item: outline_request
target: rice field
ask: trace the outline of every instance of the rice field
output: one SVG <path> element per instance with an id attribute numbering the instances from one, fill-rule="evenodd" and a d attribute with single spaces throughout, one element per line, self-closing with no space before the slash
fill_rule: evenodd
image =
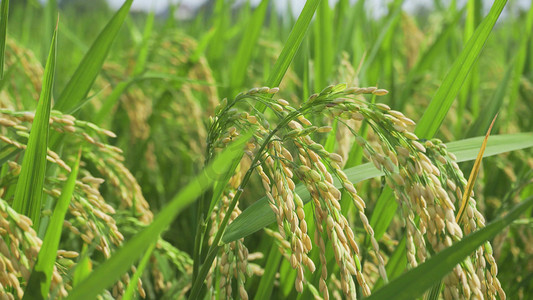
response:
<path id="1" fill-rule="evenodd" d="M 308 0 L 299 14 L 280 13 L 273 1 L 208 1 L 188 18 L 175 18 L 185 9 L 176 4 L 163 13 L 130 11 L 133 0 L 126 0 L 118 10 L 111 10 L 104 1 L 0 1 L 0 299 L 476 299 L 530 299 L 533 295 L 533 9 L 515 1 L 435 1 L 429 8 L 405 11 L 402 0 L 387 1 L 380 16 L 369 10 L 369 1 Z"/>

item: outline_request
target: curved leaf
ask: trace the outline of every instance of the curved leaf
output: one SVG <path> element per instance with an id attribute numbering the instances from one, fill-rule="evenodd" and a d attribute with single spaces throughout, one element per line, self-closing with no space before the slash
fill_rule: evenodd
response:
<path id="1" fill-rule="evenodd" d="M 110 49 L 112 44 L 120 29 L 128 13 L 133 0 L 126 0 L 125 2 L 101 32 L 84 57 L 78 66 L 76 70 L 56 101 L 54 109 L 64 112 L 68 112 L 77 106 L 79 102 L 85 98 L 99 73 Z"/>
<path id="2" fill-rule="evenodd" d="M 149 226 L 140 231 L 119 249 L 107 260 L 95 270 L 69 293 L 68 299 L 84 300 L 85 299 L 90 300 L 95 299 L 100 292 L 114 283 L 127 271 L 152 244 L 156 242 L 160 234 L 164 232 L 179 213 L 186 207 L 192 203 L 206 190 L 211 187 L 214 181 L 228 170 L 230 164 L 236 157 L 240 157 L 243 144 L 249 140 L 250 134 L 243 136 L 233 143 L 213 161 L 213 163 L 207 167 L 172 199 L 165 208 L 162 209 Z"/>

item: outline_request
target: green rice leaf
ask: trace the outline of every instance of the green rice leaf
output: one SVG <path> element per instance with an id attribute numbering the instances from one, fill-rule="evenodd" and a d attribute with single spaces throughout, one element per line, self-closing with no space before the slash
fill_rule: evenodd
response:
<path id="1" fill-rule="evenodd" d="M 231 9 L 231 5 L 227 5 L 226 0 L 216 0 L 214 1 L 213 15 L 211 16 L 214 32 L 212 36 L 206 36 L 208 39 L 208 47 L 205 48 L 207 57 L 209 61 L 214 63 L 222 59 L 222 57 L 227 42 L 228 36 L 228 32 L 230 28 Z"/>
<path id="2" fill-rule="evenodd" d="M 371 216 L 370 221 L 371 226 L 373 226 L 374 230 L 375 238 L 377 239 L 381 238 L 386 231 L 396 212 L 398 205 L 394 199 L 394 194 L 392 189 L 388 188 L 384 188 L 377 201 L 374 209 Z M 370 240 L 367 241 L 370 242 Z"/>
<path id="3" fill-rule="evenodd" d="M 128 79 L 130 80 L 120 82 L 114 87 L 112 92 L 107 96 L 102 106 L 99 110 L 95 115 L 93 120 L 95 124 L 102 124 L 107 118 L 111 119 L 114 117 L 111 113 L 114 107 L 117 103 L 121 96 L 133 82 L 133 79 Z"/>
<path id="4" fill-rule="evenodd" d="M 512 72 L 514 69 L 514 65 L 510 64 L 507 69 L 503 78 L 498 85 L 498 86 L 490 98 L 485 104 L 483 108 L 483 112 L 469 128 L 466 134 L 466 137 L 471 137 L 476 136 L 482 134 L 487 129 L 491 122 L 491 118 L 499 112 L 501 107 L 503 104 L 506 93 L 507 88 L 511 78 Z"/>
<path id="5" fill-rule="evenodd" d="M 253 51 L 256 47 L 266 14 L 269 2 L 269 0 L 262 0 L 260 4 L 255 9 L 251 18 L 250 19 L 243 36 L 236 56 L 239 59 L 235 59 L 231 71 L 231 84 L 233 89 L 237 89 L 242 87 L 246 75 L 247 69 L 251 60 Z"/>
<path id="6" fill-rule="evenodd" d="M 128 13 L 133 0 L 126 0 L 120 9 L 119 9 L 101 32 L 81 61 L 76 70 L 56 101 L 54 109 L 64 112 L 67 112 L 76 107 L 87 95 L 101 69 L 105 59 L 108 54 L 112 44 L 120 29 Z"/>
<path id="7" fill-rule="evenodd" d="M 494 2 L 489 13 L 478 27 L 459 56 L 454 62 L 451 68 L 427 108 L 415 129 L 415 133 L 422 138 L 432 138 L 437 132 L 444 119 L 461 88 L 472 66 L 477 60 L 490 33 L 500 14 L 507 2 L 506 0 L 498 0 Z"/>
<path id="8" fill-rule="evenodd" d="M 9 0 L 2 0 L 1 2 L 0 13 L 0 79 L 3 79 L 4 73 L 5 52 L 7 35 L 7 28 L 9 8 Z"/>
<path id="9" fill-rule="evenodd" d="M 51 105 L 51 101 L 55 72 L 57 37 L 57 25 L 52 38 L 49 54 L 44 72 L 43 82 L 38 104 L 22 164 L 21 170 L 16 187 L 13 203 L 13 207 L 16 211 L 29 217 L 33 223 L 33 228 L 37 231 L 39 225 L 41 213 L 41 206 L 43 194 L 43 187 L 45 176 L 48 138 L 49 134 L 49 124 Z"/>
<path id="10" fill-rule="evenodd" d="M 458 264 L 485 242 L 489 240 L 499 233 L 508 225 L 518 218 L 521 214 L 533 205 L 533 197 L 529 197 L 516 206 L 508 213 L 503 217 L 497 219 L 489 224 L 484 228 L 467 236 L 452 246 L 438 253 L 422 264 L 402 275 L 374 293 L 366 299 L 370 300 L 387 299 L 415 299 L 420 296 L 427 290 L 449 273 Z"/>
<path id="11" fill-rule="evenodd" d="M 267 226 L 275 221 L 275 217 L 269 206 L 265 197 L 255 202 L 240 215 L 228 226 L 222 240 L 225 244 L 226 243 L 245 237 Z M 533 133 L 518 133 L 520 134 L 500 135 L 491 136 L 485 151 L 484 157 L 490 156 L 502 153 L 526 148 L 533 147 Z M 484 138 L 483 136 L 449 143 L 447 145 L 449 151 L 455 154 L 459 162 L 464 161 L 474 160 L 478 154 L 479 148 Z M 383 173 L 375 168 L 370 162 L 362 165 L 345 170 L 346 176 L 354 183 L 383 175 Z M 385 231 L 397 207 L 396 201 L 390 201 L 386 207 L 376 207 L 374 214 L 384 216 L 388 216 L 390 220 L 371 223 L 374 228 L 376 239 L 379 239 Z M 300 183 L 296 188 L 295 192 L 299 194 L 305 204 L 310 201 L 310 197 L 305 187 Z M 341 184 L 336 180 L 334 183 L 336 187 L 340 188 Z M 379 200 L 377 205 L 380 205 Z"/>
<path id="12" fill-rule="evenodd" d="M 533 147 L 533 133 L 519 133 L 515 134 L 495 135 L 491 136 L 487 144 L 483 157 L 488 157 L 507 152 Z M 476 137 L 447 143 L 448 151 L 456 154 L 458 162 L 474 160 L 478 154 L 480 145 L 482 144 L 485 137 L 483 136 Z"/>
<path id="13" fill-rule="evenodd" d="M 138 75 L 142 73 L 145 69 L 146 63 L 148 56 L 150 48 L 150 39 L 152 35 L 154 23 L 155 15 L 155 11 L 151 11 L 148 15 L 143 33 L 142 41 L 140 45 L 140 48 L 138 53 L 136 62 L 135 67 L 133 71 L 133 75 Z"/>
<path id="14" fill-rule="evenodd" d="M 190 58 L 190 61 L 194 63 L 198 61 L 202 55 L 206 52 L 206 49 L 210 44 L 214 36 L 217 32 L 214 28 L 211 28 L 211 29 L 202 35 L 198 40 L 198 45 L 196 49 L 192 54 Z"/>
<path id="15" fill-rule="evenodd" d="M 6 145 L 0 149 L 0 166 L 4 164 L 6 162 L 21 151 L 20 149 L 12 145 Z"/>
<path id="16" fill-rule="evenodd" d="M 215 181 L 228 170 L 231 161 L 242 154 L 243 145 L 247 142 L 252 134 L 246 134 L 234 142 L 223 152 L 208 166 L 170 201 L 166 207 L 162 209 L 149 226 L 140 231 L 119 249 L 107 260 L 90 274 L 89 276 L 71 291 L 67 299 L 72 299 L 81 300 L 85 299 L 90 300 L 95 299 L 97 295 L 117 281 L 139 258 L 158 238 L 168 227 L 178 214 L 186 207 L 192 203 L 205 191 L 212 186 Z"/>
<path id="17" fill-rule="evenodd" d="M 43 23 L 41 24 L 43 28 L 39 36 L 42 44 L 41 51 L 41 57 L 42 61 L 46 60 L 48 55 L 47 51 L 49 43 L 53 35 L 53 30 L 58 14 L 58 0 L 48 0 L 44 2 L 44 9 L 38 12 L 43 15 Z"/>
<path id="18" fill-rule="evenodd" d="M 528 56 L 528 44 L 531 39 L 533 32 L 533 9 L 530 7 L 527 14 L 526 22 L 521 35 L 519 47 L 515 57 L 514 64 L 513 74 L 512 79 L 510 86 L 509 97 L 509 106 L 508 110 L 510 113 L 514 113 L 515 108 L 518 97 L 522 75 L 523 74 Z"/>
<path id="19" fill-rule="evenodd" d="M 280 247 L 274 242 L 273 242 L 270 248 L 265 267 L 263 275 L 261 276 L 261 280 L 258 287 L 255 295 L 254 300 L 271 299 L 272 291 L 275 283 L 275 279 L 279 264 L 282 255 L 278 248 Z"/>
<path id="20" fill-rule="evenodd" d="M 157 243 L 158 242 L 154 242 L 148 249 L 143 256 L 133 275 L 130 280 L 130 284 L 127 286 L 126 290 L 123 295 L 122 300 L 130 300 L 134 299 L 133 297 L 138 285 L 136 284 L 140 278 L 144 271 L 148 263 L 153 251 L 154 250 Z"/>
<path id="21" fill-rule="evenodd" d="M 269 87 L 280 86 L 281 81 L 300 46 L 304 38 L 314 14 L 321 0 L 308 0 L 306 3 L 293 28 L 287 40 L 284 44 L 284 47 L 281 52 L 267 81 Z"/>
<path id="22" fill-rule="evenodd" d="M 27 284 L 23 299 L 47 299 L 50 288 L 53 269 L 55 263 L 63 226 L 64 219 L 67 211 L 75 188 L 81 154 L 81 151 L 63 188 L 61 195 L 58 200 L 51 219 L 34 267 Z"/>
<path id="23" fill-rule="evenodd" d="M 292 30 L 271 72 L 267 81 L 267 86 L 271 87 L 275 87 L 279 86 L 288 68 L 295 56 L 305 36 L 314 14 L 321 0 L 310 0 L 307 1 Z M 260 111 L 264 111 L 265 105 L 260 102 L 254 107 Z"/>
<path id="24" fill-rule="evenodd" d="M 331 72 L 333 63 L 334 52 L 332 12 L 328 2 L 328 0 L 322 0 L 316 12 L 316 19 L 314 25 L 314 72 L 314 91 L 319 93 L 321 89 L 327 86 L 327 82 Z"/>
<path id="25" fill-rule="evenodd" d="M 403 0 L 395 0 L 392 4 L 392 9 L 389 15 L 385 24 L 380 28 L 380 32 L 377 38 L 369 52 L 368 56 L 365 60 L 361 68 L 360 74 L 364 77 L 365 82 L 369 81 L 367 80 L 368 76 L 367 71 L 370 67 L 375 62 L 378 55 L 379 51 L 382 47 L 387 37 L 390 37 L 395 30 L 397 30 L 397 25 L 400 19 L 401 15 Z"/>
<path id="26" fill-rule="evenodd" d="M 87 278 L 92 271 L 92 263 L 88 254 L 89 247 L 85 244 L 84 244 L 80 255 L 74 271 L 73 280 L 73 285 L 71 286 L 75 287 L 79 285 L 85 278 Z"/>
<path id="27" fill-rule="evenodd" d="M 458 107 L 456 113 L 459 120 L 462 120 L 467 107 L 467 103 L 470 102 L 471 110 L 474 117 L 477 117 L 479 110 L 479 93 L 477 92 L 479 89 L 479 71 L 478 73 L 479 64 L 475 61 L 463 83 L 463 87 L 460 89 L 460 93 L 458 97 Z M 466 5 L 466 14 L 464 26 L 463 37 L 465 43 L 470 39 L 481 18 L 481 3 L 477 0 L 469 0 Z M 455 126 L 460 133 L 462 122 L 456 122 Z"/>

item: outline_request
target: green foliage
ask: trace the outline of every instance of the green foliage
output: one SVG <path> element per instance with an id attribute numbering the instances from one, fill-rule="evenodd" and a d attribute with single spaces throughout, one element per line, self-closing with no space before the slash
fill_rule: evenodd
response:
<path id="1" fill-rule="evenodd" d="M 266 14 L 269 2 L 268 0 L 262 0 L 258 7 L 255 10 L 249 21 L 250 25 L 247 25 L 236 56 L 241 58 L 232 62 L 231 77 L 231 84 L 233 89 L 237 90 L 243 87 L 247 71 L 249 65 L 254 51 L 257 47 L 257 43 L 263 24 Z"/>
<path id="2" fill-rule="evenodd" d="M 126 0 L 122 6 L 113 17 L 101 32 L 88 51 L 65 87 L 59 96 L 54 106 L 55 109 L 69 113 L 86 97 L 98 75 L 111 48 L 111 46 L 129 12 L 133 0 Z"/>
<path id="3" fill-rule="evenodd" d="M 139 258 L 139 254 L 145 252 L 151 245 L 157 241 L 159 235 L 170 225 L 173 220 L 183 209 L 194 201 L 207 189 L 211 187 L 212 183 L 216 180 L 215 174 L 222 174 L 230 168 L 228 162 L 233 161 L 240 152 L 243 144 L 246 140 L 246 135 L 217 157 L 213 162 L 173 199 L 169 203 L 160 213 L 148 227 L 138 233 L 131 239 L 108 260 L 92 273 L 69 293 L 68 299 L 93 299 L 104 289 L 111 285 L 124 274 L 133 263 Z"/>
<path id="4" fill-rule="evenodd" d="M 0 205 L 0 273 L 3 293 L 15 299 L 207 299 L 319 299 L 337 297 L 418 299 L 502 297 L 523 299 L 533 292 L 527 247 L 533 242 L 531 224 L 533 121 L 532 27 L 533 8 L 524 9 L 504 0 L 497 0 L 485 16 L 479 0 L 469 0 L 463 8 L 454 0 L 447 6 L 439 1 L 423 11 L 405 11 L 402 0 L 391 1 L 380 16 L 369 11 L 369 1 L 307 1 L 299 15 L 281 14 L 273 1 L 263 0 L 255 7 L 248 1 L 210 1 L 187 18 L 172 18 L 184 12 L 178 4 L 162 14 L 129 11 L 133 1 L 127 0 L 113 13 L 102 0 L 95 9 L 79 1 L 1 1 L 0 17 Z M 499 115 L 475 173 L 480 172 L 471 193 L 465 192 L 468 176 L 494 114 Z M 499 16 L 507 3 L 510 14 Z M 60 14 L 59 31 L 52 26 Z"/>
<path id="5" fill-rule="evenodd" d="M 33 223 L 33 228 L 38 229 L 40 225 L 42 200 L 43 196 L 43 187 L 45 179 L 48 140 L 49 134 L 49 124 L 52 96 L 52 92 L 55 74 L 56 51 L 57 29 L 53 35 L 49 53 L 44 73 L 43 84 L 32 129 L 28 139 L 28 143 L 23 160 L 21 172 L 17 184 L 13 204 L 13 208 L 18 212 L 30 217 Z"/>
<path id="6" fill-rule="evenodd" d="M 78 174 L 81 151 L 62 191 L 61 195 L 56 204 L 52 218 L 46 232 L 47 232 L 43 241 L 42 249 L 39 254 L 26 288 L 23 299 L 44 299 L 48 298 L 48 292 L 50 288 L 52 273 L 61 236 L 63 224 L 67 210 L 75 188 L 76 180 Z"/>
<path id="7" fill-rule="evenodd" d="M 490 12 L 481 23 L 467 43 L 458 58 L 457 58 L 428 106 L 417 127 L 416 134 L 424 138 L 430 138 L 434 136 L 449 110 L 472 66 L 478 58 L 493 27 L 500 15 L 507 2 L 508 1 L 496 1 L 491 8 Z"/>
<path id="8" fill-rule="evenodd" d="M 6 1 L 2 1 L 0 8 L 0 79 L 3 79 L 4 75 L 4 69 L 5 51 L 7 34 L 7 30 L 9 6 L 9 0 L 4 0 Z"/>

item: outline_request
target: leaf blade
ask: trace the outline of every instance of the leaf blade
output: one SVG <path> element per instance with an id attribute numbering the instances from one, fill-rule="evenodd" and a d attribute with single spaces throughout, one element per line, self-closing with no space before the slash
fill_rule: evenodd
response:
<path id="1" fill-rule="evenodd" d="M 30 133 L 27 146 L 23 160 L 20 176 L 17 182 L 13 204 L 13 208 L 18 212 L 30 217 L 33 223 L 33 228 L 37 230 L 39 226 L 44 181 L 45 177 L 46 165 L 47 148 L 49 132 L 49 121 L 50 117 L 52 93 L 55 74 L 57 39 L 57 25 L 54 31 L 44 73 L 42 88 L 33 123 Z"/>
<path id="2" fill-rule="evenodd" d="M 297 52 L 308 30 L 310 23 L 321 0 L 311 0 L 307 1 L 290 33 L 287 41 L 285 41 L 284 46 L 267 80 L 267 86 L 271 87 L 275 87 L 279 86 L 282 80 Z M 263 111 L 266 107 L 263 103 L 258 102 L 255 107 L 258 111 Z"/>
<path id="3" fill-rule="evenodd" d="M 75 188 L 79 167 L 80 159 L 80 153 L 63 188 L 61 195 L 58 200 L 50 222 L 33 270 L 30 276 L 24 295 L 23 299 L 47 299 L 51 283 L 51 279 L 54 265 L 61 236 L 64 219 Z"/>
<path id="4" fill-rule="evenodd" d="M 126 0 L 120 9 L 119 9 L 101 32 L 81 61 L 76 70 L 56 101 L 54 109 L 64 112 L 66 112 L 75 107 L 85 98 L 99 73 L 108 54 L 112 44 L 129 12 L 133 0 Z"/>
<path id="5" fill-rule="evenodd" d="M 464 81 L 469 73 L 471 68 L 477 60 L 491 31 L 508 0 L 496 0 L 489 13 L 478 27 L 459 56 L 454 62 L 451 68 L 427 108 L 415 129 L 415 133 L 422 138 L 432 138 L 437 132 L 452 104 L 460 90 Z"/>
<path id="6" fill-rule="evenodd" d="M 245 80 L 246 72 L 250 62 L 262 28 L 266 14 L 269 2 L 268 0 L 262 0 L 255 10 L 245 31 L 237 52 L 237 58 L 232 65 L 230 79 L 231 77 L 232 89 L 235 90 L 241 88 Z"/>
<path id="7" fill-rule="evenodd" d="M 9 0 L 3 0 L 1 4 L 0 11 L 0 79 L 3 79 L 4 75 L 5 52 L 6 47 L 7 33 L 8 20 L 9 8 Z"/>
<path id="8" fill-rule="evenodd" d="M 476 179 L 480 169 L 483 156 L 488 140 L 490 133 L 498 115 L 496 114 L 492 121 L 484 139 L 476 159 L 463 194 L 462 203 L 456 217 L 456 221 L 459 225 L 462 216 L 472 192 Z"/>
<path id="9" fill-rule="evenodd" d="M 111 285 L 125 273 L 129 268 L 149 246 L 156 241 L 160 234 L 164 232 L 177 215 L 187 206 L 200 196 L 202 192 L 208 189 L 220 174 L 225 172 L 229 167 L 227 163 L 240 155 L 242 151 L 242 145 L 248 140 L 251 135 L 249 134 L 242 137 L 233 143 L 207 167 L 183 189 L 169 203 L 156 217 L 149 226 L 145 228 L 134 236 L 122 247 L 116 251 L 114 255 L 93 271 L 90 275 L 71 291 L 66 299 L 74 299 L 79 300 L 88 299 L 95 299 L 99 292 Z"/>

